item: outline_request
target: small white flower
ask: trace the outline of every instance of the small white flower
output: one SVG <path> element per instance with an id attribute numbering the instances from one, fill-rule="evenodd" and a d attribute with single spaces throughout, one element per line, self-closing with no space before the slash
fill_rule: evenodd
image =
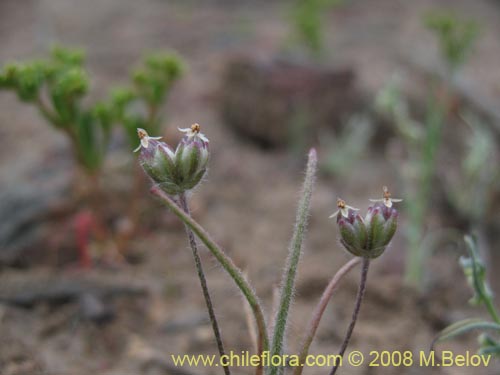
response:
<path id="1" fill-rule="evenodd" d="M 358 211 L 359 209 L 353 207 L 346 204 L 344 200 L 343 200 L 339 198 L 337 200 L 337 204 L 338 210 L 331 215 L 330 214 L 329 218 L 333 218 L 338 216 L 339 213 L 344 217 L 348 218 L 349 214 L 349 210 Z"/>
<path id="2" fill-rule="evenodd" d="M 189 128 L 178 128 L 178 130 L 186 134 L 189 139 L 197 137 L 198 138 L 204 142 L 208 143 L 209 141 L 207 137 L 202 133 L 200 131 L 200 125 L 196 123 Z"/>
<path id="3" fill-rule="evenodd" d="M 147 148 L 148 148 L 149 144 L 149 140 L 158 140 L 162 138 L 163 137 L 150 137 L 147 132 L 143 129 L 141 128 L 137 128 L 137 133 L 140 140 L 140 145 L 132 152 L 137 152 L 142 148 L 140 147 Z"/>
<path id="4" fill-rule="evenodd" d="M 372 202 L 383 202 L 383 203 L 386 207 L 391 208 L 393 203 L 398 203 L 404 201 L 401 199 L 391 198 L 391 194 L 389 191 L 387 186 L 383 186 L 383 198 L 379 199 L 368 199 Z"/>

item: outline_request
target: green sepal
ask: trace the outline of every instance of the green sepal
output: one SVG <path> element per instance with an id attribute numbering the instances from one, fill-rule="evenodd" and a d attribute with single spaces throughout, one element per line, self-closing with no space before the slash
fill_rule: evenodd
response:
<path id="1" fill-rule="evenodd" d="M 340 219 L 338 223 L 341 238 L 346 247 L 348 251 L 353 252 L 353 248 L 356 253 L 359 253 L 361 249 L 356 233 L 354 226 L 345 219 Z"/>
<path id="2" fill-rule="evenodd" d="M 358 244 L 361 249 L 365 249 L 367 244 L 368 235 L 367 234 L 367 230 L 363 220 L 359 215 L 356 215 L 355 220 L 354 218 L 353 226 L 357 240 Z"/>
<path id="3" fill-rule="evenodd" d="M 185 157 L 182 168 L 186 176 L 186 180 L 191 180 L 194 176 L 198 170 L 200 163 L 201 153 L 198 147 L 193 144 L 189 144 L 186 148 L 184 153 Z"/>
<path id="4" fill-rule="evenodd" d="M 379 208 L 374 208 L 374 211 L 371 217 L 371 219 L 368 224 L 367 230 L 369 234 L 368 239 L 368 243 L 367 250 L 372 251 L 378 251 L 379 249 L 384 247 L 384 227 L 385 221 L 382 213 Z"/>
<path id="5" fill-rule="evenodd" d="M 387 246 L 392 239 L 397 229 L 397 217 L 398 217 L 397 213 L 394 209 L 391 213 L 391 216 L 387 220 L 384 225 L 383 234 L 383 246 Z"/>

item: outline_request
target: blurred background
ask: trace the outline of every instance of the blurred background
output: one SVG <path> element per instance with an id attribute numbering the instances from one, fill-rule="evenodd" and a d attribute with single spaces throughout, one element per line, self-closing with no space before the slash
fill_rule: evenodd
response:
<path id="1" fill-rule="evenodd" d="M 289 334 L 289 353 L 296 352 L 305 325 L 328 280 L 350 258 L 339 245 L 334 221 L 328 219 L 340 197 L 364 212 L 371 198 L 381 198 L 383 185 L 404 202 L 396 204 L 401 216 L 398 232 L 384 256 L 373 262 L 366 298 L 350 348 L 361 350 L 427 350 L 434 336 L 449 324 L 470 317 L 489 317 L 482 307 L 467 303 L 473 295 L 458 260 L 467 254 L 462 236 L 475 235 L 492 291 L 500 292 L 500 214 L 500 69 L 500 2 L 492 0 L 465 1 L 317 0 L 272 1 L 62 0 L 0 1 L 0 375 L 55 374 L 181 374 L 170 363 L 170 354 L 216 354 L 215 346 L 183 226 L 148 194 L 149 184 L 137 167 L 135 127 L 144 127 L 174 146 L 181 136 L 177 130 L 198 122 L 210 140 L 211 158 L 208 179 L 191 194 L 192 213 L 245 271 L 271 314 L 274 288 L 278 285 L 293 224 L 307 150 L 316 146 L 321 161 Z M 252 345 L 240 294 L 204 248 L 202 255 L 226 347 L 237 352 L 250 349 Z M 336 353 L 350 318 L 359 275 L 354 271 L 338 290 L 326 312 L 311 351 L 318 354 Z M 344 368 L 344 374 L 491 374 L 500 370 L 497 362 L 486 368 Z M 440 345 L 458 353 L 477 350 L 477 334 L 470 334 Z M 186 368 L 182 374 L 217 374 L 217 369 Z M 306 373 L 323 374 L 325 369 L 309 368 Z M 234 369 L 234 374 L 251 374 L 251 369 Z"/>

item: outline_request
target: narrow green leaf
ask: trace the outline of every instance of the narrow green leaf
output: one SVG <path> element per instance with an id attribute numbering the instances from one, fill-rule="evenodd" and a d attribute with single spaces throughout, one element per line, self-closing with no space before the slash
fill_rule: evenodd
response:
<path id="1" fill-rule="evenodd" d="M 309 153 L 308 162 L 303 187 L 303 193 L 298 206 L 295 227 L 289 249 L 287 264 L 282 279 L 282 287 L 280 295 L 280 302 L 275 321 L 273 337 L 271 349 L 271 357 L 282 355 L 284 350 L 284 342 L 287 325 L 288 315 L 294 291 L 294 287 L 297 268 L 301 253 L 303 240 L 306 229 L 311 197 L 314 183 L 317 164 L 317 157 L 316 152 L 313 148 Z M 269 369 L 269 375 L 283 374 L 283 368 L 274 366 Z"/>
<path id="2" fill-rule="evenodd" d="M 455 323 L 449 326 L 440 332 L 435 338 L 432 343 L 431 348 L 433 348 L 436 343 L 441 342 L 466 333 L 472 330 L 479 329 L 489 329 L 493 330 L 500 331 L 500 324 L 495 323 L 478 319 L 466 319 Z"/>

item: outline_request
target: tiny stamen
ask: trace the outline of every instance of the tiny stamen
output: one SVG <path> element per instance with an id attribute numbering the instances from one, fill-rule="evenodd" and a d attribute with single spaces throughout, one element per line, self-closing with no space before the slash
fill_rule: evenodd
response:
<path id="1" fill-rule="evenodd" d="M 197 123 L 191 125 L 191 130 L 192 132 L 197 134 L 198 133 L 199 133 L 201 128 L 199 124 Z"/>
<path id="2" fill-rule="evenodd" d="M 346 205 L 345 201 L 339 198 L 337 200 L 337 207 L 340 209 L 345 209 Z"/>
<path id="3" fill-rule="evenodd" d="M 142 128 L 138 128 L 137 131 L 138 136 L 141 140 L 147 137 L 148 137 L 148 133 L 143 129 Z"/>

